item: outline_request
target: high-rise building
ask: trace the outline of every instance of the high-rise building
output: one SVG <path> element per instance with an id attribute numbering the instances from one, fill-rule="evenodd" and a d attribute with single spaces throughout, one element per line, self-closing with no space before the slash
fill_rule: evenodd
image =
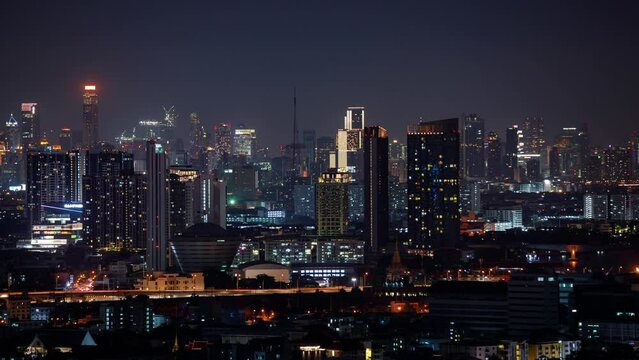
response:
<path id="1" fill-rule="evenodd" d="M 597 220 L 606 220 L 608 217 L 608 196 L 605 194 L 585 194 L 583 199 L 584 203 L 583 208 L 584 218 L 588 219 Z"/>
<path id="2" fill-rule="evenodd" d="M 512 180 L 518 178 L 517 157 L 519 152 L 520 144 L 520 131 L 517 125 L 513 125 L 512 127 L 507 128 L 506 133 L 506 139 L 504 153 L 504 159 L 503 174 L 505 178 Z"/>
<path id="3" fill-rule="evenodd" d="M 351 177 L 349 173 L 325 172 L 318 180 L 316 187 L 316 214 L 317 234 L 321 236 L 331 236 L 342 235 L 347 232 L 348 222 L 348 186 L 351 181 Z"/>
<path id="4" fill-rule="evenodd" d="M 71 129 L 67 128 L 62 128 L 59 133 L 58 136 L 58 142 L 60 146 L 62 151 L 70 151 L 73 147 L 73 142 Z"/>
<path id="5" fill-rule="evenodd" d="M 461 162 L 463 170 L 462 173 L 464 177 L 477 178 L 481 178 L 485 176 L 484 145 L 484 120 L 476 114 L 463 115 L 462 124 Z"/>
<path id="6" fill-rule="evenodd" d="M 349 130 L 355 130 L 359 129 L 360 130 L 364 129 L 365 125 L 365 107 L 348 107 L 346 113 L 344 120 L 344 129 Z"/>
<path id="7" fill-rule="evenodd" d="M 197 113 L 190 113 L 190 143 L 189 154 L 191 158 L 197 158 L 204 149 L 206 144 L 206 132 Z"/>
<path id="8" fill-rule="evenodd" d="M 196 200 L 196 223 L 213 223 L 224 229 L 226 228 L 226 218 L 227 196 L 226 183 L 210 175 L 200 175 L 197 180 L 196 195 L 194 196 Z"/>
<path id="9" fill-rule="evenodd" d="M 10 186 L 15 186 L 24 183 L 24 175 L 22 169 L 24 158 L 22 154 L 21 139 L 21 130 L 19 124 L 12 114 L 5 123 L 4 135 L 4 139 L 5 147 L 5 151 L 0 153 L 0 188 L 7 188 Z"/>
<path id="10" fill-rule="evenodd" d="M 453 119 L 425 122 L 409 127 L 408 134 L 408 233 L 411 246 L 423 248 L 453 246 L 459 238 L 460 229 L 459 216 L 459 138 L 458 119 Z"/>
<path id="11" fill-rule="evenodd" d="M 73 150 L 68 152 L 69 162 L 69 200 L 73 203 L 83 203 L 83 177 L 85 176 L 86 166 L 86 152 L 79 150 Z"/>
<path id="12" fill-rule="evenodd" d="M 214 126 L 215 133 L 215 146 L 218 155 L 218 159 L 223 161 L 231 154 L 232 146 L 231 125 L 228 123 L 221 123 Z"/>
<path id="13" fill-rule="evenodd" d="M 365 240 L 371 251 L 376 252 L 384 248 L 388 239 L 389 215 L 388 159 L 389 144 L 387 131 L 383 127 L 377 126 L 365 127 L 364 134 L 364 149 L 365 157 L 364 168 L 365 190 Z"/>
<path id="14" fill-rule="evenodd" d="M 603 150 L 602 167 L 602 181 L 612 182 L 629 181 L 632 177 L 632 148 L 625 146 L 610 146 Z"/>
<path id="15" fill-rule="evenodd" d="M 25 152 L 31 149 L 36 149 L 39 145 L 41 138 L 41 134 L 38 103 L 22 103 L 21 108 L 21 123 L 22 135 L 21 133 L 23 151 Z"/>
<path id="16" fill-rule="evenodd" d="M 502 171 L 502 155 L 501 140 L 499 136 L 494 132 L 489 132 L 487 135 L 487 143 L 486 176 L 491 179 L 496 179 L 501 177 Z"/>
<path id="17" fill-rule="evenodd" d="M 396 177 L 399 183 L 406 183 L 407 175 L 406 152 L 406 145 L 401 143 L 398 139 L 393 139 L 389 144 L 389 175 Z"/>
<path id="18" fill-rule="evenodd" d="M 256 137 L 256 129 L 248 129 L 240 125 L 240 128 L 234 129 L 233 148 L 233 155 L 243 157 L 248 161 L 252 161 L 255 155 L 257 150 Z"/>
<path id="19" fill-rule="evenodd" d="M 336 148 L 335 139 L 336 138 L 328 136 L 324 136 L 317 139 L 317 164 L 318 162 L 317 173 L 320 174 L 326 172 L 330 169 L 330 155 L 332 151 L 334 152 Z"/>
<path id="20" fill-rule="evenodd" d="M 170 238 L 181 235 L 188 227 L 192 226 L 196 223 L 195 214 L 195 205 L 197 202 L 195 198 L 197 183 L 198 173 L 193 167 L 170 166 L 169 173 L 170 204 L 169 208 L 170 224 Z"/>
<path id="21" fill-rule="evenodd" d="M 304 216 L 313 219 L 315 218 L 315 186 L 311 184 L 295 184 L 293 192 L 294 204 L 294 209 L 295 215 L 300 216 Z"/>
<path id="22" fill-rule="evenodd" d="M 316 178 L 313 176 L 316 169 L 316 146 L 317 148 L 316 139 L 316 134 L 314 130 L 304 130 L 302 134 L 304 149 L 305 151 L 303 160 L 304 164 L 303 175 L 310 177 L 312 179 Z"/>
<path id="23" fill-rule="evenodd" d="M 62 204 L 69 200 L 69 181 L 68 176 L 69 164 L 69 160 L 66 154 L 57 152 L 29 152 L 27 155 L 27 202 L 30 220 L 31 224 L 40 224 L 43 220 L 43 208 L 50 206 Z"/>
<path id="24" fill-rule="evenodd" d="M 544 121 L 542 117 L 525 117 L 522 128 L 522 138 L 523 142 L 520 153 L 527 154 L 539 154 L 545 146 L 544 127 Z"/>
<path id="25" fill-rule="evenodd" d="M 108 248 L 112 249 L 135 248 L 144 248 L 146 238 L 145 234 L 146 210 L 146 176 L 134 174 L 134 164 L 132 154 L 115 150 L 111 148 L 104 148 L 96 152 L 89 152 L 86 158 L 85 174 L 83 178 L 83 189 L 82 200 L 84 204 L 83 223 L 83 239 L 94 249 Z M 77 157 L 77 166 L 81 167 L 81 157 Z"/>
<path id="26" fill-rule="evenodd" d="M 17 152 L 21 145 L 21 139 L 19 125 L 12 113 L 9 118 L 5 123 L 5 138 L 4 140 L 7 146 L 7 150 L 10 152 Z"/>
<path id="27" fill-rule="evenodd" d="M 88 149 L 94 146 L 100 141 L 99 134 L 98 109 L 98 95 L 96 85 L 84 85 L 83 102 L 83 148 Z"/>
<path id="28" fill-rule="evenodd" d="M 147 191 L 147 251 L 146 262 L 148 271 L 165 271 L 167 267 L 167 248 L 169 233 L 169 183 L 167 180 L 167 161 L 166 152 L 164 146 L 152 140 L 147 142 L 146 159 Z"/>

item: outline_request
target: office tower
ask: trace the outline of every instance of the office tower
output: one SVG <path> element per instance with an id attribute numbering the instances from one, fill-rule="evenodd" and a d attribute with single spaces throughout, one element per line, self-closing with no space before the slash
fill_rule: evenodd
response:
<path id="1" fill-rule="evenodd" d="M 29 152 L 27 155 L 27 202 L 30 221 L 32 225 L 41 223 L 43 220 L 43 208 L 50 206 L 59 206 L 69 200 L 69 184 L 68 173 L 69 163 L 68 158 L 65 153 L 45 152 Z"/>
<path id="2" fill-rule="evenodd" d="M 196 181 L 195 196 L 195 219 L 196 223 L 212 223 L 226 229 L 226 218 L 227 196 L 226 183 L 218 179 L 211 175 L 206 174 L 198 176 Z"/>
<path id="3" fill-rule="evenodd" d="M 196 223 L 195 216 L 195 205 L 197 202 L 195 197 L 197 184 L 198 173 L 194 168 L 186 166 L 170 166 L 169 173 L 170 204 L 169 209 L 170 224 L 169 239 L 181 235 L 186 229 Z"/>
<path id="4" fill-rule="evenodd" d="M 41 139 L 41 135 L 39 113 L 38 103 L 22 103 L 21 108 L 21 120 L 22 136 L 21 134 L 23 152 L 27 152 L 29 150 L 38 148 Z"/>
<path id="5" fill-rule="evenodd" d="M 476 180 L 468 179 L 462 179 L 460 185 L 460 201 L 461 213 L 466 216 L 472 212 L 476 214 L 481 212 L 481 191 L 480 182 Z"/>
<path id="6" fill-rule="evenodd" d="M 256 141 L 256 133 L 255 129 L 249 129 L 245 128 L 241 124 L 240 127 L 234 130 L 233 147 L 233 155 L 245 158 L 248 161 L 252 161 L 254 156 L 256 155 L 257 148 Z"/>
<path id="7" fill-rule="evenodd" d="M 214 126 L 215 138 L 215 146 L 218 155 L 218 159 L 223 160 L 227 158 L 231 154 L 232 146 L 231 125 L 227 123 L 222 123 Z"/>
<path id="8" fill-rule="evenodd" d="M 522 140 L 521 153 L 526 154 L 539 154 L 545 146 L 544 127 L 544 121 L 542 117 L 526 117 L 521 128 Z"/>
<path id="9" fill-rule="evenodd" d="M 330 169 L 330 155 L 331 151 L 335 151 L 336 147 L 335 142 L 335 138 L 328 136 L 324 136 L 317 139 L 317 160 L 318 166 L 317 170 L 318 174 L 326 172 Z"/>
<path id="10" fill-rule="evenodd" d="M 606 220 L 608 216 L 608 196 L 604 194 L 585 194 L 583 198 L 584 203 L 583 210 L 584 214 L 584 218 L 588 219 L 597 220 Z"/>
<path id="11" fill-rule="evenodd" d="M 502 156 L 501 139 L 496 133 L 491 131 L 487 135 L 487 143 L 486 176 L 490 179 L 497 179 L 501 177 L 502 169 Z"/>
<path id="12" fill-rule="evenodd" d="M 517 160 L 517 156 L 519 152 L 520 142 L 519 143 L 520 132 L 517 125 L 513 125 L 512 127 L 506 129 L 506 140 L 504 152 L 504 160 L 503 175 L 508 179 L 513 180 L 518 178 Z"/>
<path id="13" fill-rule="evenodd" d="M 348 225 L 348 186 L 351 181 L 351 177 L 349 173 L 327 172 L 321 175 L 316 186 L 316 214 L 317 234 L 320 236 L 336 236 L 346 234 Z"/>
<path id="14" fill-rule="evenodd" d="M 82 199 L 84 204 L 83 225 L 83 239 L 94 249 L 115 249 L 144 248 L 146 244 L 145 226 L 146 218 L 146 176 L 134 174 L 133 154 L 117 151 L 112 148 L 103 148 L 86 154 L 85 176 L 83 178 L 83 190 Z M 78 158 L 78 164 L 81 164 L 81 158 Z"/>
<path id="15" fill-rule="evenodd" d="M 344 129 L 349 130 L 355 130 L 359 129 L 360 130 L 364 129 L 365 125 L 365 107 L 348 107 L 346 113 L 344 120 Z"/>
<path id="16" fill-rule="evenodd" d="M 147 253 L 146 262 L 148 271 L 165 271 L 167 267 L 167 245 L 169 233 L 169 191 L 167 177 L 167 160 L 164 146 L 152 140 L 147 142 L 146 159 L 147 191 Z"/>
<path id="17" fill-rule="evenodd" d="M 21 138 L 19 125 L 12 113 L 9 118 L 5 123 L 5 142 L 7 146 L 7 151 L 12 152 L 17 152 L 21 145 Z"/>
<path id="18" fill-rule="evenodd" d="M 602 180 L 608 182 L 618 182 L 627 181 L 632 178 L 632 148 L 625 146 L 610 146 L 602 151 Z"/>
<path id="19" fill-rule="evenodd" d="M 79 150 L 72 150 L 67 153 L 69 160 L 69 201 L 73 203 L 83 203 L 83 179 L 86 169 L 86 152 Z"/>
<path id="20" fill-rule="evenodd" d="M 464 177 L 477 178 L 481 178 L 485 176 L 484 147 L 484 119 L 480 118 L 477 114 L 471 114 L 467 115 L 463 115 L 462 122 L 461 164 L 462 168 L 462 173 Z"/>
<path id="21" fill-rule="evenodd" d="M 343 172 L 355 173 L 362 170 L 357 167 L 360 162 L 358 158 L 363 156 L 362 150 L 363 146 L 363 130 L 355 130 L 339 129 L 336 136 L 337 166 L 338 171 Z"/>
<path id="22" fill-rule="evenodd" d="M 539 273 L 524 273 L 514 272 L 508 284 L 508 331 L 510 336 L 520 339 L 529 337 L 533 332 L 542 330 L 547 331 L 557 331 L 559 324 L 559 287 L 557 279 L 554 274 Z"/>
<path id="23" fill-rule="evenodd" d="M 304 149 L 305 152 L 303 158 L 304 167 L 303 172 L 303 177 L 309 177 L 314 180 L 314 173 L 316 166 L 316 135 L 314 130 L 304 130 L 302 134 Z"/>
<path id="24" fill-rule="evenodd" d="M 459 218 L 459 138 L 458 119 L 448 119 L 436 121 L 425 122 L 409 127 L 407 136 L 408 140 L 408 233 L 411 246 L 425 248 L 454 246 L 459 236 L 460 229 Z"/>
<path id="25" fill-rule="evenodd" d="M 365 216 L 365 186 L 361 183 L 352 182 L 352 183 L 348 185 L 348 222 L 364 222 Z"/>
<path id="26" fill-rule="evenodd" d="M 98 97 L 97 90 L 95 85 L 84 85 L 83 102 L 83 149 L 89 149 L 98 144 L 99 140 L 98 105 Z"/>
<path id="27" fill-rule="evenodd" d="M 365 192 L 365 197 L 364 201 L 365 205 L 365 240 L 370 249 L 375 253 L 384 248 L 388 239 L 389 215 L 388 158 L 389 144 L 387 131 L 383 127 L 377 126 L 365 127 L 364 134 L 364 146 L 365 160 L 364 164 Z"/>
<path id="28" fill-rule="evenodd" d="M 73 148 L 73 144 L 72 135 L 71 129 L 67 128 L 62 128 L 59 133 L 58 136 L 58 142 L 60 146 L 62 151 L 66 152 L 71 150 Z"/>
<path id="29" fill-rule="evenodd" d="M 393 139 L 389 146 L 389 175 L 396 177 L 399 183 L 406 183 L 407 177 L 406 150 L 406 146 L 400 142 L 396 139 Z"/>
<path id="30" fill-rule="evenodd" d="M 204 150 L 206 143 L 206 133 L 204 127 L 201 122 L 199 115 L 196 113 L 190 113 L 190 135 L 189 143 L 190 141 L 189 156 L 192 158 L 198 158 L 200 152 Z"/>

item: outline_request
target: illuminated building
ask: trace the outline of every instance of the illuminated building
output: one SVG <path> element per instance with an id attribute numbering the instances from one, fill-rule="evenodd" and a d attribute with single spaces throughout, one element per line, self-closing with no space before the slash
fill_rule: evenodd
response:
<path id="1" fill-rule="evenodd" d="M 24 157 L 23 159 L 21 140 L 21 129 L 16 119 L 11 115 L 5 123 L 4 139 L 4 147 L 0 153 L 0 187 L 5 189 L 11 186 L 16 186 L 22 184 L 24 181 L 24 176 L 22 168 Z"/>
<path id="2" fill-rule="evenodd" d="M 167 246 L 169 235 L 169 183 L 167 177 L 167 161 L 165 149 L 163 145 L 152 140 L 147 143 L 146 167 L 147 203 L 146 217 L 147 235 L 147 243 L 146 247 L 147 253 L 146 259 L 147 269 L 150 271 L 165 271 L 167 267 Z"/>
<path id="3" fill-rule="evenodd" d="M 493 222 L 499 224 L 499 228 L 493 229 L 496 231 L 503 231 L 516 228 L 523 228 L 522 215 L 522 205 L 504 205 L 502 206 L 489 206 L 484 212 L 485 219 Z"/>
<path id="4" fill-rule="evenodd" d="M 105 331 L 128 331 L 139 334 L 144 333 L 149 333 L 153 328 L 153 318 L 154 316 L 152 303 L 146 295 L 140 295 L 136 297 L 117 302 L 109 302 L 100 304 L 100 315 Z"/>
<path id="5" fill-rule="evenodd" d="M 584 213 L 584 217 L 587 219 L 600 220 L 606 220 L 608 215 L 608 195 L 584 194 L 584 205 L 583 209 Z"/>
<path id="6" fill-rule="evenodd" d="M 457 118 L 428 122 L 423 122 L 408 129 L 408 231 L 410 245 L 416 247 L 425 248 L 454 246 L 459 237 L 459 135 Z"/>
<path id="7" fill-rule="evenodd" d="M 291 238 L 287 239 L 270 239 L 264 241 L 264 260 L 267 261 L 287 265 L 299 263 L 313 263 L 313 258 L 312 254 L 313 244 L 309 241 L 301 241 L 296 238 Z"/>
<path id="8" fill-rule="evenodd" d="M 191 158 L 195 158 L 199 157 L 201 150 L 202 152 L 206 145 L 206 133 L 199 117 L 197 113 L 190 113 L 190 145 L 189 154 Z"/>
<path id="9" fill-rule="evenodd" d="M 133 170 L 133 156 L 127 153 L 104 148 L 101 152 L 91 152 L 87 155 L 85 176 L 83 178 L 83 190 L 82 199 L 84 204 L 83 233 L 83 238 L 88 245 L 95 249 L 101 249 L 144 248 L 146 237 L 145 233 L 146 193 L 146 179 L 144 175 L 135 174 Z"/>
<path id="10" fill-rule="evenodd" d="M 406 150 L 406 146 L 398 141 L 397 139 L 393 139 L 389 146 L 389 174 L 392 176 L 397 177 L 400 183 L 406 183 L 407 177 Z"/>
<path id="11" fill-rule="evenodd" d="M 365 107 L 348 107 L 346 113 L 344 120 L 344 129 L 349 130 L 363 130 L 365 126 Z"/>
<path id="12" fill-rule="evenodd" d="M 388 238 L 389 214 L 388 157 L 389 148 L 388 135 L 387 131 L 382 127 L 374 126 L 364 128 L 364 152 L 365 156 L 364 169 L 365 189 L 364 193 L 365 215 L 365 240 L 371 251 L 376 253 L 385 247 Z"/>
<path id="13" fill-rule="evenodd" d="M 335 151 L 336 147 L 335 142 L 335 137 L 325 136 L 317 138 L 317 161 L 318 165 L 317 170 L 317 174 L 320 174 L 329 170 L 330 168 L 330 156 L 331 152 Z"/>
<path id="14" fill-rule="evenodd" d="M 87 152 L 80 150 L 74 150 L 67 153 L 69 160 L 69 201 L 77 203 L 83 203 L 83 179 L 86 169 L 86 160 Z"/>
<path id="15" fill-rule="evenodd" d="M 139 287 L 140 290 L 151 291 L 203 291 L 205 287 L 203 273 L 176 274 L 168 273 L 155 272 L 148 275 L 143 278 Z"/>
<path id="16" fill-rule="evenodd" d="M 316 186 L 316 212 L 317 234 L 321 236 L 326 236 L 341 235 L 346 233 L 348 225 L 348 185 L 351 181 L 351 177 L 348 173 L 326 172 L 320 177 Z"/>
<path id="17" fill-rule="evenodd" d="M 349 222 L 363 222 L 365 215 L 365 186 L 356 183 L 352 183 L 348 185 L 348 218 Z"/>
<path id="18" fill-rule="evenodd" d="M 460 190 L 460 201 L 461 213 L 464 215 L 468 215 L 470 212 L 479 213 L 481 212 L 481 191 L 480 182 L 476 180 L 467 180 L 461 179 Z"/>
<path id="19" fill-rule="evenodd" d="M 89 149 L 96 145 L 100 141 L 99 134 L 98 109 L 98 97 L 96 85 L 84 85 L 83 102 L 83 139 L 82 143 L 84 149 Z"/>
<path id="20" fill-rule="evenodd" d="M 484 119 L 475 114 L 463 115 L 462 122 L 461 163 L 463 176 L 473 178 L 483 178 L 485 174 L 484 147 Z"/>
<path id="21" fill-rule="evenodd" d="M 511 180 L 515 180 L 519 178 L 519 174 L 517 161 L 517 156 L 520 150 L 520 138 L 521 132 L 516 124 L 511 127 L 506 129 L 506 139 L 504 153 L 504 162 L 503 173 L 504 177 Z"/>
<path id="22" fill-rule="evenodd" d="M 226 183 L 210 175 L 200 175 L 198 178 L 195 198 L 196 200 L 196 223 L 212 223 L 226 229 L 227 207 L 227 196 Z"/>
<path id="23" fill-rule="evenodd" d="M 240 125 L 240 128 L 234 130 L 233 147 L 233 155 L 245 158 L 248 161 L 252 161 L 256 153 L 257 148 L 256 143 L 256 133 L 255 129 L 247 129 Z"/>
<path id="24" fill-rule="evenodd" d="M 602 180 L 608 182 L 618 182 L 627 181 L 632 178 L 632 150 L 630 147 L 610 146 L 602 151 Z"/>
<path id="25" fill-rule="evenodd" d="M 25 152 L 31 149 L 35 149 L 39 145 L 41 138 L 41 134 L 39 112 L 37 103 L 21 103 L 21 127 L 22 131 L 21 134 L 23 151 Z"/>
<path id="26" fill-rule="evenodd" d="M 294 201 L 294 207 L 295 215 L 300 216 L 304 216 L 313 219 L 315 218 L 315 185 L 297 184 L 294 187 L 293 195 Z"/>
<path id="27" fill-rule="evenodd" d="M 62 153 L 46 152 L 29 152 L 27 155 L 27 203 L 29 211 L 29 217 L 31 224 L 40 224 L 43 220 L 42 211 L 42 207 L 50 203 L 63 203 L 69 201 L 69 159 L 66 154 Z"/>
<path id="28" fill-rule="evenodd" d="M 364 264 L 365 247 L 366 247 L 365 241 L 354 239 L 329 239 L 325 240 L 318 240 L 316 243 L 316 263 L 349 264 Z"/>
<path id="29" fill-rule="evenodd" d="M 540 154 L 545 145 L 544 128 L 544 121 L 542 117 L 526 117 L 521 128 L 522 132 L 522 144 L 520 153 L 529 154 Z"/>
<path id="30" fill-rule="evenodd" d="M 197 185 L 196 181 L 198 177 L 197 171 L 190 167 L 183 167 L 171 166 L 169 169 L 170 208 L 169 206 L 170 220 L 170 238 L 181 234 L 187 228 L 195 224 L 195 204 L 197 204 L 195 197 Z"/>
<path id="31" fill-rule="evenodd" d="M 21 147 L 21 138 L 19 125 L 12 113 L 9 118 L 5 123 L 5 141 L 8 151 L 13 152 L 17 152 Z"/>
<path id="32" fill-rule="evenodd" d="M 358 170 L 359 158 L 363 155 L 361 151 L 363 147 L 363 131 L 360 129 L 354 129 L 350 130 L 346 129 L 341 129 L 337 131 L 336 140 L 336 160 L 335 160 L 338 171 L 345 172 L 356 173 Z"/>
<path id="33" fill-rule="evenodd" d="M 215 133 L 215 145 L 219 160 L 222 161 L 226 158 L 231 154 L 232 146 L 231 125 L 227 123 L 222 123 L 214 126 Z"/>
<path id="34" fill-rule="evenodd" d="M 487 141 L 486 176 L 490 179 L 497 179 L 501 176 L 502 172 L 502 154 L 501 141 L 499 136 L 494 132 L 489 132 L 487 135 Z"/>

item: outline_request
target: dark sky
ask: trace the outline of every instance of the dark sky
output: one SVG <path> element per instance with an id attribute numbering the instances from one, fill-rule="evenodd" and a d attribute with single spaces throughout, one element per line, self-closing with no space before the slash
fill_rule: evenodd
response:
<path id="1" fill-rule="evenodd" d="M 2 1 L 0 8 L 0 115 L 18 112 L 21 101 L 38 101 L 41 105 L 43 128 L 81 127 L 81 84 L 94 81 L 99 86 L 101 105 L 101 132 L 108 140 L 141 118 L 161 116 L 161 105 L 175 105 L 186 130 L 188 113 L 198 111 L 210 131 L 215 122 L 228 121 L 257 128 L 259 142 L 272 146 L 291 141 L 292 87 L 298 88 L 298 117 L 301 128 L 315 128 L 319 135 L 332 135 L 341 124 L 346 105 L 366 105 L 368 123 L 385 125 L 394 137 L 404 138 L 405 126 L 418 120 L 458 116 L 463 112 L 479 112 L 487 121 L 487 130 L 504 128 L 528 115 L 543 115 L 551 135 L 561 127 L 588 121 L 596 143 L 622 143 L 632 129 L 639 129 L 639 1 L 425 1 L 332 1 L 328 0 L 270 1 L 112 1 Z"/>

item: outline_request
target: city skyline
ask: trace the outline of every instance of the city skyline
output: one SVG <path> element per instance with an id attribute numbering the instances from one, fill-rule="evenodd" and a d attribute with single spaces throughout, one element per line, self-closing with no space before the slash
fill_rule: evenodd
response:
<path id="1" fill-rule="evenodd" d="M 302 9 L 287 1 L 279 8 L 259 4 L 197 3 L 182 7 L 164 2 L 130 5 L 121 29 L 111 29 L 106 19 L 120 11 L 118 5 L 71 2 L 61 5 L 20 2 L 3 11 L 2 31 L 14 34 L 1 47 L 9 55 L 22 44 L 31 43 L 38 57 L 7 56 L 0 60 L 6 86 L 0 89 L 0 110 L 5 117 L 17 114 L 21 102 L 38 102 L 43 129 L 82 128 L 81 111 L 77 101 L 83 84 L 96 84 L 100 90 L 100 122 L 104 140 L 110 140 L 142 118 L 161 117 L 161 105 L 174 105 L 181 116 L 178 123 L 184 133 L 188 125 L 188 113 L 197 112 L 209 133 L 217 122 L 243 123 L 257 130 L 258 137 L 270 147 L 290 142 L 292 88 L 298 86 L 298 129 L 315 129 L 318 135 L 332 135 L 332 129 L 340 126 L 346 106 L 366 106 L 368 123 L 386 127 L 391 138 L 403 138 L 406 126 L 419 121 L 476 113 L 486 120 L 486 131 L 496 131 L 503 138 L 505 128 L 530 116 L 542 116 L 548 125 L 547 138 L 553 138 L 563 126 L 575 126 L 587 121 L 595 144 L 622 144 L 634 124 L 632 87 L 638 75 L 632 70 L 639 55 L 630 44 L 638 42 L 639 30 L 629 25 L 638 5 L 624 1 L 611 6 L 598 2 L 548 2 L 499 4 L 492 2 L 461 7 L 449 4 L 410 3 L 404 7 L 385 2 L 371 4 L 351 2 L 334 6 L 315 4 Z M 31 26 L 28 31 L 19 26 L 17 13 L 30 13 Z M 110 45 L 92 48 L 84 45 L 88 38 Z M 347 20 L 355 10 L 358 14 L 357 27 Z M 321 30 L 326 22 L 336 23 L 335 29 Z"/>

